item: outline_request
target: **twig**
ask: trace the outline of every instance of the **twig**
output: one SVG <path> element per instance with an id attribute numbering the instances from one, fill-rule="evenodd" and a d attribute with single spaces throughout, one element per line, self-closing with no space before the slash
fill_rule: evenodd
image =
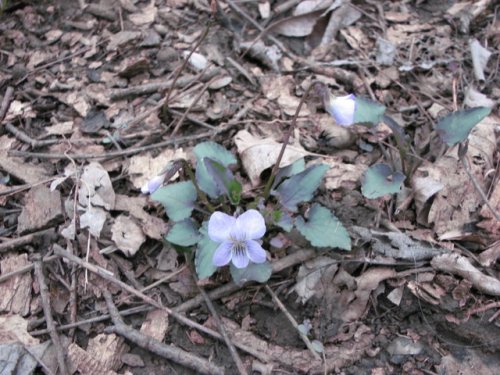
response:
<path id="1" fill-rule="evenodd" d="M 183 350 L 171 344 L 167 345 L 153 338 L 143 334 L 125 324 L 122 319 L 112 299 L 112 295 L 108 290 L 104 290 L 103 295 L 105 299 L 108 310 L 114 325 L 112 331 L 122 336 L 141 347 L 165 358 L 201 373 L 211 375 L 211 374 L 224 375 L 224 370 L 203 358 L 198 357 L 191 353 Z"/>
<path id="2" fill-rule="evenodd" d="M 77 328 L 83 325 L 87 325 L 104 321 L 110 319 L 110 314 L 104 314 L 95 318 L 91 318 L 68 324 L 56 326 L 56 331 L 63 331 L 71 329 Z M 139 313 L 148 312 L 155 309 L 154 307 L 147 305 L 135 307 L 120 311 L 118 312 L 122 316 L 126 316 Z M 50 332 L 46 329 L 41 329 L 43 330 L 29 331 L 29 335 L 34 336 L 44 335 Z M 39 322 L 37 321 L 32 324 L 38 324 Z M 42 322 L 46 321 L 43 318 Z M 29 325 L 31 325 L 31 320 Z"/>
<path id="3" fill-rule="evenodd" d="M 176 83 L 179 78 L 180 75 L 187 65 L 189 61 L 189 60 L 195 51 L 200 45 L 206 37 L 207 36 L 211 26 L 210 21 L 209 23 L 198 40 L 184 60 L 182 65 L 181 66 L 177 71 L 172 81 L 172 83 L 168 90 L 165 101 L 165 105 L 168 106 L 170 97 L 172 90 Z"/>
<path id="4" fill-rule="evenodd" d="M 305 101 L 308 97 L 311 90 L 318 82 L 313 80 L 309 86 L 301 98 L 301 99 L 294 115 L 291 123 L 284 137 L 282 146 L 276 162 L 274 165 L 264 191 L 263 196 L 266 201 L 269 197 L 270 191 L 277 173 L 286 148 L 289 142 L 291 135 L 295 128 L 298 116 L 303 105 Z"/>
<path id="5" fill-rule="evenodd" d="M 87 262 L 69 253 L 60 246 L 54 243 L 54 252 L 59 255 L 75 263 L 106 280 L 118 286 L 124 290 L 138 297 L 145 302 L 157 308 L 167 312 L 171 316 L 181 323 L 207 334 L 217 339 L 222 340 L 222 336 L 215 331 L 191 320 L 178 312 L 164 306 L 151 298 L 125 283 L 115 278 L 112 273 L 105 269 Z M 269 362 L 269 356 L 260 353 L 247 345 L 239 343 L 234 343 L 237 347 L 264 362 Z"/>
<path id="6" fill-rule="evenodd" d="M 314 356 L 316 360 L 321 360 L 321 358 L 317 352 L 314 349 L 308 337 L 300 330 L 297 322 L 277 296 L 268 285 L 265 285 L 265 290 L 269 293 L 273 300 L 291 323 L 296 330 L 307 347 Z"/>
<path id="7" fill-rule="evenodd" d="M 219 332 L 223 338 L 225 343 L 228 348 L 232 358 L 236 365 L 240 374 L 243 375 L 247 375 L 248 373 L 243 364 L 240 357 L 227 333 L 225 329 L 224 325 L 217 312 L 211 300 L 207 294 L 203 287 L 198 284 L 198 280 L 192 262 L 188 254 L 185 258 L 190 267 L 191 274 L 197 286 L 199 291 L 203 298 L 217 326 Z"/>
<path id="8" fill-rule="evenodd" d="M 237 5 L 231 0 L 227 0 L 227 3 L 232 10 L 244 18 L 260 31 L 260 33 L 255 39 L 252 43 L 252 45 L 254 44 L 265 35 L 266 35 L 269 30 L 273 25 L 271 25 L 266 28 L 264 28 L 244 11 L 244 10 Z M 278 39 L 271 35 L 267 35 L 268 39 L 272 41 L 281 51 L 289 57 L 296 60 L 303 60 L 299 59 L 286 48 Z M 247 49 L 250 50 L 251 46 Z"/>
<path id="9" fill-rule="evenodd" d="M 28 144 L 33 148 L 37 147 L 41 147 L 54 144 L 54 140 L 36 140 L 32 138 L 31 137 L 21 130 L 16 128 L 13 124 L 9 123 L 5 124 L 5 129 L 15 136 L 18 139 Z M 58 140 L 55 142 L 59 142 Z"/>
<path id="10" fill-rule="evenodd" d="M 317 252 L 311 249 L 300 249 L 292 254 L 272 263 L 272 268 L 273 274 L 308 260 L 317 254 Z M 235 292 L 241 289 L 241 285 L 237 285 L 231 282 L 213 290 L 208 293 L 209 298 L 212 300 L 216 300 Z M 204 301 L 203 296 L 199 295 L 173 308 L 174 311 L 179 312 L 187 312 L 201 305 Z"/>
<path id="11" fill-rule="evenodd" d="M 12 250 L 21 246 L 27 245 L 28 244 L 32 244 L 38 237 L 51 234 L 54 236 L 55 232 L 54 228 L 47 229 L 32 233 L 0 243 L 0 253 Z"/>
<path id="12" fill-rule="evenodd" d="M 50 296 L 43 272 L 43 264 L 40 258 L 34 261 L 34 271 L 39 285 L 40 297 L 45 317 L 47 328 L 52 341 L 56 349 L 56 355 L 61 375 L 69 375 L 69 373 L 65 361 L 65 352 L 61 343 L 60 338 L 56 331 L 50 304 Z"/>
<path id="13" fill-rule="evenodd" d="M 476 190 L 480 195 L 484 202 L 492 213 L 495 216 L 496 220 L 500 221 L 500 215 L 491 205 L 488 199 L 475 177 L 471 172 L 466 154 L 467 145 L 463 147 L 461 143 L 459 146 L 459 158 L 463 165 L 464 169 L 472 182 Z M 462 153 L 460 150 L 462 147 L 464 150 Z"/>
<path id="14" fill-rule="evenodd" d="M 173 137 L 175 136 L 186 118 L 186 117 L 191 110 L 198 102 L 206 91 L 208 87 L 211 83 L 214 80 L 209 80 L 211 81 L 206 82 L 199 92 L 198 94 L 190 104 L 183 114 L 178 120 L 170 136 Z M 168 99 L 167 97 L 166 105 L 168 105 Z"/>
<path id="15" fill-rule="evenodd" d="M 177 270 L 156 281 L 149 285 L 139 290 L 143 293 L 167 281 L 171 279 L 183 271 L 186 267 L 185 265 Z M 120 300 L 116 304 L 120 305 L 124 303 L 128 300 L 129 296 L 125 296 Z"/>
<path id="16" fill-rule="evenodd" d="M 186 119 L 194 124 L 210 129 L 214 130 L 217 129 L 216 127 L 198 119 L 186 113 L 188 112 L 182 112 L 169 108 L 168 107 L 168 112 L 177 116 L 185 116 Z"/>
<path id="17" fill-rule="evenodd" d="M 132 87 L 125 89 L 118 89 L 111 92 L 110 97 L 113 100 L 119 100 L 127 97 L 140 96 L 154 93 L 174 87 L 174 80 L 167 80 L 166 82 L 152 83 Z M 184 87 L 196 81 L 207 81 L 213 78 L 220 73 L 220 69 L 214 68 L 207 71 L 199 77 L 199 75 L 189 75 L 181 77 L 175 83 L 175 87 Z"/>
<path id="18" fill-rule="evenodd" d="M 228 130 L 237 124 L 236 122 L 232 123 L 229 123 L 225 126 L 219 126 L 213 131 L 206 132 L 190 136 L 178 137 L 164 141 L 158 143 L 120 151 L 114 151 L 101 154 L 75 154 L 53 153 L 46 153 L 28 152 L 13 150 L 8 152 L 10 156 L 33 157 L 44 159 L 61 159 L 70 157 L 76 160 L 87 159 L 108 159 L 116 157 L 133 155 L 142 152 L 175 144 L 176 145 L 214 136 Z"/>
<path id="19" fill-rule="evenodd" d="M 24 349 L 30 354 L 43 369 L 46 374 L 51 375 L 56 375 L 43 361 L 40 357 L 39 357 L 37 352 L 27 345 L 23 345 Z"/>
<path id="20" fill-rule="evenodd" d="M 65 61 L 66 60 L 72 59 L 74 57 L 87 52 L 92 48 L 96 47 L 102 44 L 107 41 L 108 37 L 105 37 L 98 43 L 94 46 L 85 46 L 71 54 L 64 57 L 59 58 L 51 62 L 45 64 L 34 69 L 26 74 L 20 79 L 15 83 L 16 86 L 20 84 L 32 74 L 47 68 L 51 66 Z"/>
<path id="21" fill-rule="evenodd" d="M 34 264 L 30 264 L 11 272 L 5 273 L 1 275 L 0 276 L 0 283 L 4 282 L 5 281 L 14 276 L 22 274 L 30 271 L 34 269 Z M 42 262 L 49 262 L 57 259 L 61 256 L 57 255 L 53 255 L 42 259 Z"/>
<path id="22" fill-rule="evenodd" d="M 9 86 L 8 86 L 5 92 L 0 109 L 0 125 L 1 123 L 5 117 L 10 106 L 10 105 L 14 91 L 13 87 Z"/>

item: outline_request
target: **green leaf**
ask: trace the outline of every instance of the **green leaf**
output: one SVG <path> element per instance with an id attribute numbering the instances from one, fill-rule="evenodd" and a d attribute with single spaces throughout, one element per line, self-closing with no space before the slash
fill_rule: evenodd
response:
<path id="1" fill-rule="evenodd" d="M 355 102 L 355 107 L 354 118 L 353 120 L 355 124 L 361 124 L 376 125 L 381 122 L 381 121 L 386 109 L 386 107 L 376 102 L 360 97 L 356 97 Z"/>
<path id="2" fill-rule="evenodd" d="M 284 180 L 289 177 L 293 175 L 295 175 L 305 170 L 305 162 L 304 158 L 302 158 L 297 160 L 293 163 L 285 167 L 279 169 L 273 183 L 272 189 L 274 189 Z"/>
<path id="3" fill-rule="evenodd" d="M 240 183 L 236 180 L 231 170 L 215 160 L 207 157 L 202 159 L 208 173 L 210 174 L 218 189 L 220 191 L 226 194 L 230 200 L 232 204 L 236 205 L 240 202 L 242 188 Z"/>
<path id="4" fill-rule="evenodd" d="M 211 240 L 208 235 L 208 223 L 209 222 L 205 221 L 199 231 L 201 238 L 198 242 L 195 257 L 195 268 L 199 279 L 209 278 L 217 269 L 218 267 L 214 265 L 212 260 L 215 252 L 219 245 L 219 244 Z"/>
<path id="5" fill-rule="evenodd" d="M 223 193 L 217 186 L 213 178 L 208 171 L 203 160 L 206 157 L 213 159 L 226 167 L 231 164 L 235 164 L 237 161 L 233 154 L 220 145 L 214 142 L 204 142 L 197 145 L 193 150 L 197 160 L 196 173 L 196 178 L 199 188 L 212 198 L 217 198 Z"/>
<path id="6" fill-rule="evenodd" d="M 278 226 L 280 227 L 287 232 L 291 231 L 293 227 L 293 223 L 292 218 L 288 212 L 283 211 L 279 210 L 274 210 L 276 211 L 271 212 L 270 219 L 272 220 L 273 224 Z"/>
<path id="7" fill-rule="evenodd" d="M 295 226 L 304 237 L 315 247 L 335 247 L 350 251 L 351 249 L 351 241 L 348 232 L 339 220 L 334 216 L 330 210 L 318 204 L 314 204 L 309 211 L 309 215 L 307 223 L 300 215 L 296 220 Z"/>
<path id="8" fill-rule="evenodd" d="M 329 168 L 327 165 L 320 164 L 318 165 L 314 165 L 299 173 L 292 176 L 281 184 L 273 193 L 273 195 L 277 195 L 281 204 L 289 210 L 293 212 L 297 212 L 297 204 L 308 201 L 312 198 L 315 191 L 319 186 L 323 176 Z"/>
<path id="9" fill-rule="evenodd" d="M 236 284 L 241 285 L 248 281 L 256 281 L 262 283 L 266 282 L 271 277 L 272 271 L 272 267 L 270 263 L 266 261 L 266 262 L 258 264 L 250 262 L 248 266 L 245 268 L 240 269 L 235 267 L 231 262 L 230 266 L 230 270 L 233 280 Z"/>
<path id="10" fill-rule="evenodd" d="M 437 132 L 444 143 L 445 142 L 448 146 L 452 146 L 465 140 L 474 126 L 476 125 L 491 113 L 491 109 L 484 107 L 475 108 L 459 111 L 452 113 L 440 120 L 436 126 Z"/>
<path id="11" fill-rule="evenodd" d="M 190 216 L 194 207 L 194 203 L 197 198 L 197 193 L 194 184 L 190 181 L 181 182 L 167 185 L 156 190 L 151 196 L 152 200 L 162 203 L 169 218 L 174 221 L 182 221 Z"/>
<path id="12" fill-rule="evenodd" d="M 323 353 L 324 352 L 324 348 L 323 344 L 319 341 L 317 340 L 313 340 L 311 343 L 312 348 L 317 352 L 319 353 Z"/>
<path id="13" fill-rule="evenodd" d="M 372 199 L 399 192 L 405 179 L 405 175 L 398 171 L 394 172 L 388 164 L 375 164 L 366 171 L 363 177 L 361 190 L 363 195 L 367 198 Z"/>
<path id="14" fill-rule="evenodd" d="M 169 231 L 165 238 L 168 241 L 174 244 L 185 247 L 193 246 L 200 240 L 201 236 L 192 219 L 189 218 L 182 221 L 175 223 Z"/>

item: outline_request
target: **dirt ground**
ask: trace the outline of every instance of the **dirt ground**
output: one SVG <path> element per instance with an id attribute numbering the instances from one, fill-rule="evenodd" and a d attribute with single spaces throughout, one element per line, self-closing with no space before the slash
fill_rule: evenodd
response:
<path id="1" fill-rule="evenodd" d="M 327 374 L 500 374 L 500 223 L 492 211 L 500 212 L 500 124 L 498 106 L 500 95 L 500 9 L 494 1 L 375 1 L 103 0 L 3 1 L 0 28 L 0 371 L 4 374 Z M 291 145 L 305 155 L 307 162 L 328 164 L 329 170 L 313 201 L 331 209 L 349 232 L 353 250 L 313 249 L 297 232 L 272 231 L 273 240 L 264 240 L 274 271 L 267 284 L 251 283 L 235 286 L 226 270 L 198 282 L 192 277 L 190 254 L 178 251 L 163 238 L 172 226 L 162 206 L 140 191 L 142 186 L 176 158 L 193 159 L 192 148 L 203 141 L 216 141 L 243 161 L 246 148 L 265 140 L 279 150 L 302 97 L 313 82 L 319 82 L 336 96 L 352 93 L 384 104 L 411 144 L 411 165 L 407 165 L 403 191 L 377 199 L 364 198 L 360 185 L 367 168 L 377 162 L 402 165 L 394 135 L 385 123 L 370 131 L 362 126 L 340 127 L 326 111 L 321 97 L 311 95 L 299 113 Z M 457 148 L 441 145 L 434 129 L 440 118 L 455 110 L 482 106 L 492 108 L 491 114 L 472 130 L 466 154 L 471 175 L 457 158 Z M 253 176 L 247 166 L 267 157 L 259 153 L 254 159 L 238 164 L 237 177 L 253 181 L 242 188 L 247 201 L 261 191 L 271 169 L 263 167 Z M 93 212 L 82 192 L 90 183 L 99 202 Z M 235 354 L 223 338 L 222 327 L 236 349 Z M 305 335 L 317 346 L 310 350 Z"/>

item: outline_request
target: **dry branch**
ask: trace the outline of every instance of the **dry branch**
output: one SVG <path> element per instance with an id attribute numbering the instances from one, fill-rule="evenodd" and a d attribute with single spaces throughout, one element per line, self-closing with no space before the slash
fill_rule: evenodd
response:
<path id="1" fill-rule="evenodd" d="M 224 370 L 204 359 L 183 350 L 172 345 L 166 345 L 151 337 L 145 335 L 131 328 L 124 323 L 116 307 L 113 302 L 110 291 L 104 290 L 103 293 L 107 306 L 110 315 L 114 325 L 112 331 L 124 337 L 128 340 L 147 350 L 187 367 L 195 370 L 203 374 L 209 374 L 224 375 Z"/>

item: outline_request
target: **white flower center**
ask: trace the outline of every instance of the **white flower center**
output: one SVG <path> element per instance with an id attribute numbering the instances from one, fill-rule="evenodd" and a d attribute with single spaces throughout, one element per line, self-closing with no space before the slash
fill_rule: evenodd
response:
<path id="1" fill-rule="evenodd" d="M 231 239 L 232 243 L 232 252 L 236 254 L 241 255 L 246 254 L 246 247 L 247 249 L 246 242 L 243 240 L 239 240 Z"/>

